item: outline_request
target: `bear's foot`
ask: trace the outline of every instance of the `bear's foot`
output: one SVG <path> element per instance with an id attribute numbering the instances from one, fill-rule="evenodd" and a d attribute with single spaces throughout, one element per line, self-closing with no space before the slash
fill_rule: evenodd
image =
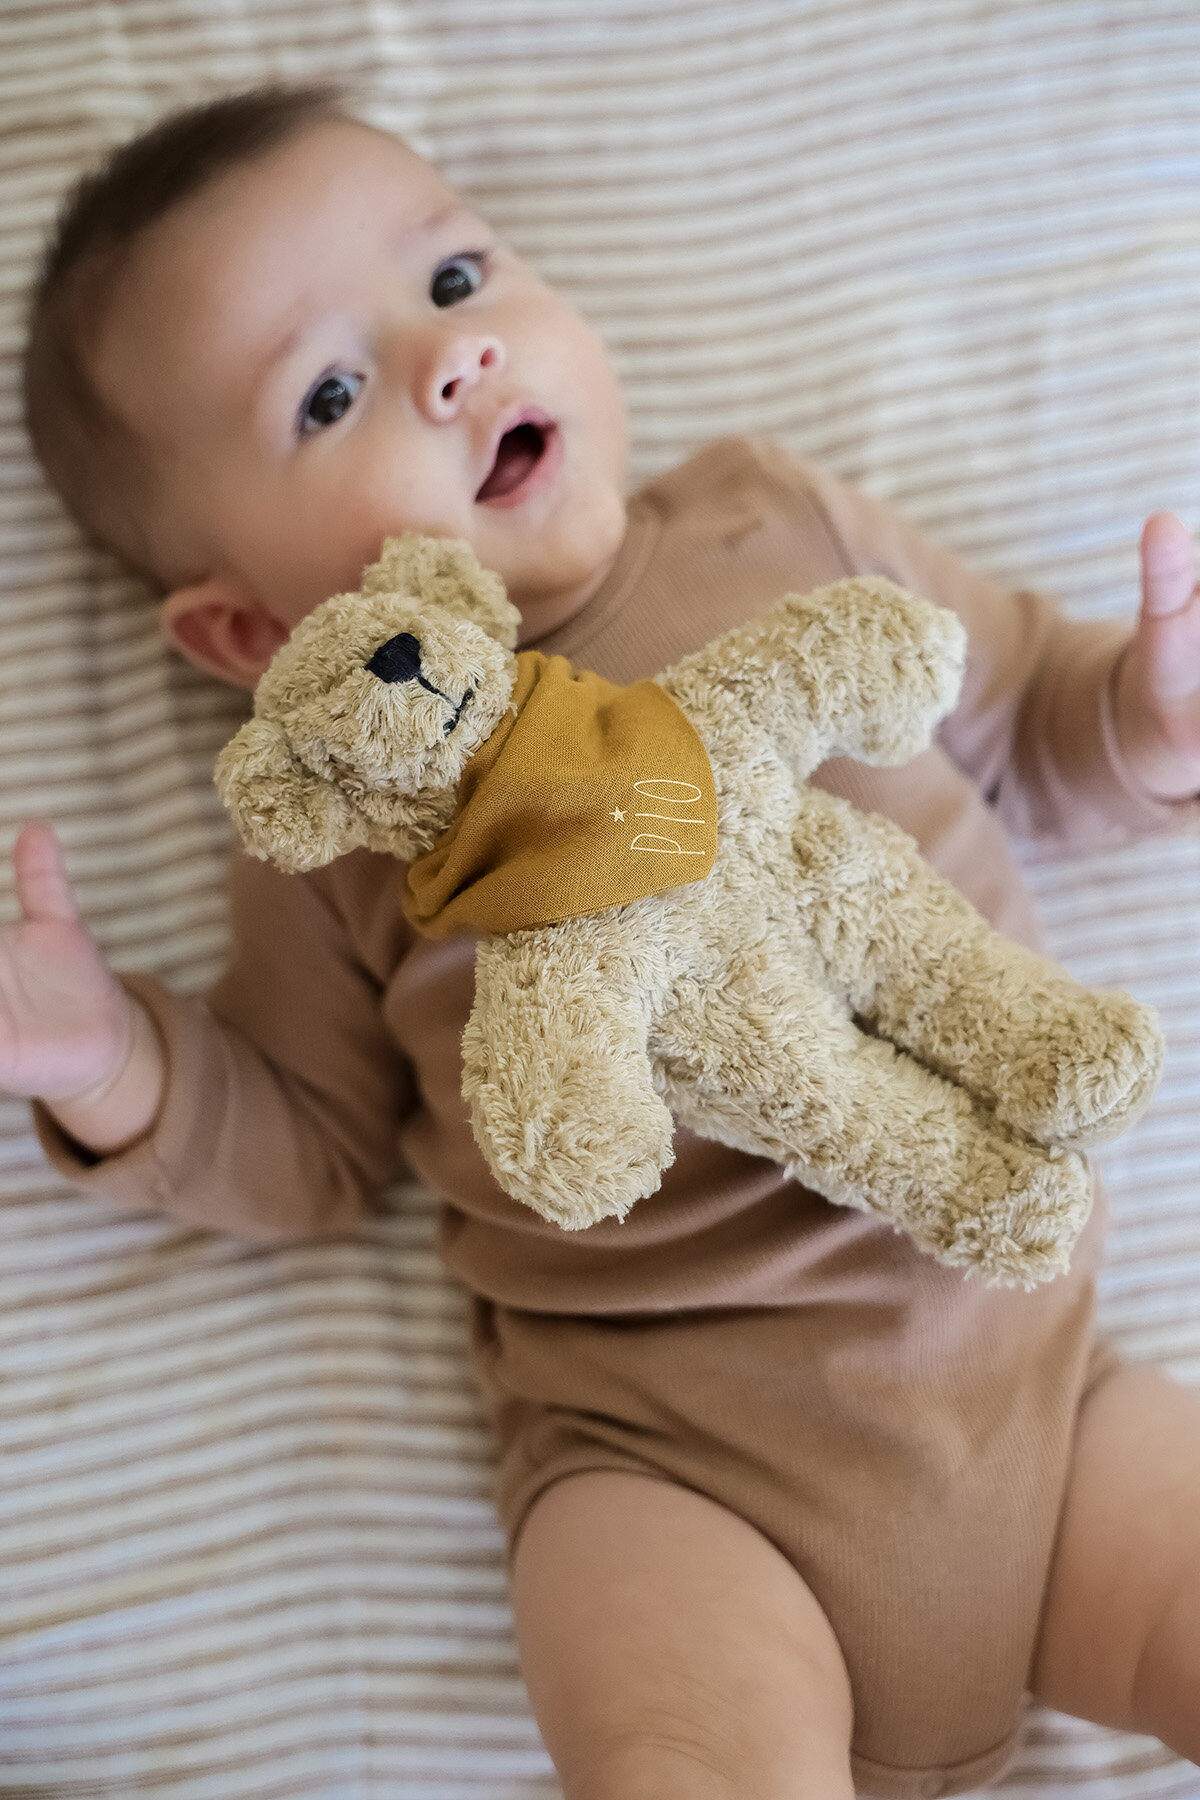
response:
<path id="1" fill-rule="evenodd" d="M 1037 1142 L 1076 1150 L 1111 1140 L 1127 1127 L 1150 1101 L 1162 1066 L 1163 1043 L 1152 1013 L 1125 993 L 1076 989 L 1072 997 L 1035 1021 L 1026 1047 L 1007 1057 L 994 1078 L 996 1117 Z"/>
<path id="2" fill-rule="evenodd" d="M 650 1088 L 632 1090 L 616 1068 L 591 1070 L 585 1089 L 533 1092 L 528 1084 L 464 1080 L 464 1094 L 470 1103 L 473 1131 L 497 1182 L 503 1190 L 564 1230 L 580 1230 L 609 1217 L 623 1218 L 633 1204 L 655 1192 L 673 1159 L 671 1114 Z"/>
<path id="3" fill-rule="evenodd" d="M 939 1261 L 978 1276 L 989 1286 L 1021 1286 L 1029 1289 L 1067 1271 L 1072 1249 L 1090 1214 L 1093 1197 L 1092 1182 L 1086 1166 L 1077 1154 L 1050 1150 L 1042 1161 L 1025 1161 L 1019 1178 L 993 1192 L 964 1197 L 960 1207 L 948 1208 L 934 1230 L 917 1238 Z"/>

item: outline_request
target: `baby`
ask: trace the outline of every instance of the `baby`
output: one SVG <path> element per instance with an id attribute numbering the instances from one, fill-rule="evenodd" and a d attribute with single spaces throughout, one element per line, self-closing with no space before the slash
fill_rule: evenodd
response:
<path id="1" fill-rule="evenodd" d="M 400 912 L 404 868 L 363 850 L 302 878 L 241 857 L 232 874 L 233 963 L 202 1005 L 108 969 L 78 915 L 52 831 L 32 823 L 13 852 L 23 922 L 0 939 L 0 1086 L 31 1097 L 44 1148 L 58 1169 L 107 1198 L 274 1240 L 347 1231 L 403 1160 L 440 1192 L 442 1256 L 471 1291 L 474 1359 L 500 1444 L 498 1480 L 522 1670 L 568 1800 L 843 1800 L 854 1791 L 930 1797 L 979 1785 L 1007 1761 L 1026 1693 L 1084 1719 L 1149 1734 L 1200 1763 L 1200 1396 L 1118 1358 L 1094 1331 L 1094 1280 L 1104 1233 L 1099 1199 L 1067 1276 L 1032 1292 L 984 1289 L 922 1255 L 875 1217 L 829 1206 L 773 1166 L 680 1133 L 664 1185 L 625 1220 L 565 1235 L 497 1190 L 476 1148 L 461 1098 L 459 1038 L 471 1004 L 473 943 L 416 941 Z M 385 536 L 409 529 L 467 539 L 522 609 L 523 641 L 623 683 L 649 675 L 792 590 L 877 571 L 960 612 L 971 642 L 964 696 L 931 750 L 899 772 L 829 762 L 820 784 L 895 819 L 998 926 L 1031 943 L 1037 930 L 998 822 L 1080 843 L 1195 824 L 1200 783 L 1200 615 L 1189 535 L 1170 514 L 1147 522 L 1138 627 L 1069 623 L 1036 594 L 1008 592 L 967 572 L 882 507 L 762 442 L 725 439 L 626 498 L 624 409 L 608 357 L 592 330 L 405 144 L 356 122 L 323 90 L 269 90 L 177 115 L 120 152 L 76 194 L 35 298 L 26 373 L 29 424 L 48 473 L 85 528 L 160 588 L 167 636 L 200 669 L 250 688 L 296 623 L 331 593 L 353 589 Z"/>

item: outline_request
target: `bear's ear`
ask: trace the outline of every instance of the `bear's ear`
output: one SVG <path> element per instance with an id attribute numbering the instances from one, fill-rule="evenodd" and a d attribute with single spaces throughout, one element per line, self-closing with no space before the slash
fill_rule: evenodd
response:
<path id="1" fill-rule="evenodd" d="M 287 873 L 302 872 L 325 865 L 364 841 L 362 826 L 345 797 L 328 779 L 314 774 L 297 759 L 282 729 L 272 720 L 255 718 L 248 721 L 220 751 L 213 776 L 223 802 L 234 821 L 246 851 L 261 860 L 270 860 Z"/>
<path id="2" fill-rule="evenodd" d="M 520 621 L 520 611 L 508 601 L 500 576 L 482 567 L 469 545 L 460 540 L 431 538 L 412 533 L 385 540 L 379 560 L 363 571 L 362 594 L 396 594 L 414 598 L 422 606 L 475 624 L 506 649 L 515 649 Z"/>

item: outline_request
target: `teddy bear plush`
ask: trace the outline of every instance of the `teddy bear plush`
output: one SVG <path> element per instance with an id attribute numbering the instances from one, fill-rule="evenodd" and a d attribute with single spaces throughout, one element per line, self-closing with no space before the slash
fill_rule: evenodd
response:
<path id="1" fill-rule="evenodd" d="M 829 755 L 900 764 L 923 749 L 960 688 L 966 644 L 957 619 L 879 578 L 853 578 L 776 604 L 651 680 L 619 688 L 558 658 L 514 650 L 520 616 L 465 544 L 411 536 L 389 540 L 357 593 L 330 598 L 300 623 L 258 683 L 253 717 L 221 752 L 215 778 L 248 850 L 292 872 L 315 868 L 360 845 L 408 863 L 406 912 L 431 937 L 462 930 L 477 936 L 475 1003 L 463 1037 L 463 1090 L 479 1145 L 500 1187 L 568 1230 L 616 1215 L 655 1190 L 672 1158 L 673 1124 L 778 1163 L 831 1201 L 878 1212 L 935 1256 L 993 1283 L 1031 1285 L 1063 1270 L 1090 1207 L 1090 1180 L 1078 1150 L 1114 1136 L 1150 1098 L 1163 1052 L 1153 1015 L 1125 994 L 1084 989 L 1053 963 L 998 936 L 894 825 L 805 784 Z"/>

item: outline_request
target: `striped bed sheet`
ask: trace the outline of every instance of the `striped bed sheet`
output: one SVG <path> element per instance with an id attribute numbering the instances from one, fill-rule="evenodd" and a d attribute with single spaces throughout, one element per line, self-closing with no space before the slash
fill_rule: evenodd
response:
<path id="1" fill-rule="evenodd" d="M 982 568 L 1049 588 L 1076 614 L 1124 614 L 1134 606 L 1138 525 L 1160 505 L 1200 521 L 1200 10 L 1189 0 L 180 0 L 7 0 L 0 7 L 0 799 L 6 843 L 32 811 L 57 821 L 89 918 L 114 961 L 197 991 L 223 961 L 225 828 L 210 781 L 211 759 L 242 710 L 164 651 L 143 593 L 81 544 L 38 478 L 20 428 L 16 381 L 23 291 L 58 194 L 86 161 L 169 106 L 270 77 L 346 76 L 362 88 L 365 115 L 408 134 L 607 335 L 629 389 L 639 478 L 724 432 L 764 431 L 888 497 Z M 492 1445 L 467 1372 L 464 1298 L 438 1269 L 430 1196 L 405 1188 L 355 1241 L 267 1252 L 83 1199 L 46 1170 L 21 1104 L 0 1104 L 0 1794 L 176 1800 L 548 1800 L 559 1792 L 519 1682 L 490 1486 Z M 1067 860 L 1044 845 L 1021 847 L 1055 949 L 1084 980 L 1125 984 L 1161 1010 L 1171 1052 L 1154 1109 L 1104 1160 L 1117 1215 L 1101 1294 L 1104 1320 L 1126 1352 L 1200 1381 L 1200 842 L 1190 837 Z M 1200 1800 L 1200 1774 L 1153 1744 L 1033 1710 L 1005 1790 L 1095 1800 Z"/>

